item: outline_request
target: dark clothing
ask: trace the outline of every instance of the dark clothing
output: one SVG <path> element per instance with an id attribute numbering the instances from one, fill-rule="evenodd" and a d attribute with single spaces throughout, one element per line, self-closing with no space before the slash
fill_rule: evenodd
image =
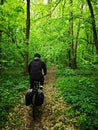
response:
<path id="1" fill-rule="evenodd" d="M 33 88 L 34 85 L 34 81 L 39 81 L 41 86 L 42 85 L 44 84 L 44 76 L 42 76 L 47 74 L 46 64 L 37 57 L 35 57 L 34 60 L 31 61 L 28 67 L 28 71 L 30 76 L 30 85 L 32 86 L 29 86 Z"/>

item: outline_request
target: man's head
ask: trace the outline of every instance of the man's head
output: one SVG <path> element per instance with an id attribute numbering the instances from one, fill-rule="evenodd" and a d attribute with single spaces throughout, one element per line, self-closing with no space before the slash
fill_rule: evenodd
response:
<path id="1" fill-rule="evenodd" d="M 37 53 L 33 56 L 36 57 L 40 58 L 41 57 L 39 53 Z"/>

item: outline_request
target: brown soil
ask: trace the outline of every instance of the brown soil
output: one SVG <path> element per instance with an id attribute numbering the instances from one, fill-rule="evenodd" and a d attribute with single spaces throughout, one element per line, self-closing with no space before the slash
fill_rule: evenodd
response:
<path id="1" fill-rule="evenodd" d="M 35 119 L 32 118 L 32 110 L 30 106 L 25 106 L 24 103 L 24 97 L 21 98 L 20 103 L 19 105 L 15 107 L 14 112 L 9 114 L 9 119 L 7 123 L 5 128 L 1 129 L 4 130 L 75 130 L 73 124 L 72 126 L 72 121 L 67 118 L 66 117 L 65 112 L 66 108 L 66 104 L 64 104 L 64 102 L 58 92 L 57 88 L 53 87 L 53 83 L 54 84 L 56 80 L 55 75 L 55 66 L 52 67 L 52 68 L 48 70 L 48 73 L 46 77 L 45 78 L 44 92 L 45 98 L 44 103 L 43 105 L 38 107 L 37 110 L 37 114 Z"/>

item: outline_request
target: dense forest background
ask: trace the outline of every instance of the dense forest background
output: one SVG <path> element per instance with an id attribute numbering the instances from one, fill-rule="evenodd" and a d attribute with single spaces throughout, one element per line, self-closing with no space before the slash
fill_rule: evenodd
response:
<path id="1" fill-rule="evenodd" d="M 89 130 L 94 130 L 98 128 L 98 91 L 98 0 L 35 0 L 0 0 L 0 71 L 1 75 L 0 82 L 1 82 L 0 89 L 0 125 L 2 126 L 6 123 L 8 113 L 12 110 L 16 103 L 17 104 L 23 90 L 25 90 L 28 83 L 28 76 L 24 76 L 27 72 L 28 63 L 32 60 L 34 53 L 39 52 L 46 63 L 48 68 L 49 67 L 54 64 L 56 65 L 57 69 L 56 71 L 58 79 L 55 86 L 57 86 L 65 100 L 73 106 L 71 108 L 69 105 L 67 112 L 66 112 L 69 117 L 74 117 L 74 122 L 78 119 L 78 126 L 82 130 L 91 129 Z"/>

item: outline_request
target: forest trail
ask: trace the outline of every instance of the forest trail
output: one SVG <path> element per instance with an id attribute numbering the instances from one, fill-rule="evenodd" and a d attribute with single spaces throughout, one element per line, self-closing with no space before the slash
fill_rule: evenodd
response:
<path id="1" fill-rule="evenodd" d="M 21 104 L 16 107 L 15 108 L 16 113 L 15 111 L 12 115 L 12 113 L 9 114 L 9 120 L 10 124 L 6 125 L 6 128 L 1 130 L 75 130 L 73 124 L 72 126 L 71 120 L 70 120 L 65 116 L 66 104 L 64 104 L 62 99 L 58 92 L 57 88 L 53 87 L 54 82 L 56 81 L 55 70 L 55 66 L 52 67 L 52 68 L 48 70 L 48 73 L 46 77 L 45 78 L 44 93 L 45 96 L 44 103 L 43 105 L 37 108 L 38 110 L 37 116 L 35 120 L 32 117 L 31 107 L 25 106 L 23 103 L 21 106 Z M 12 124 L 11 120 L 14 119 L 15 116 L 15 120 L 16 118 L 18 123 L 13 122 Z M 24 101 L 23 97 L 21 100 L 23 100 L 20 102 L 24 102 Z"/>

